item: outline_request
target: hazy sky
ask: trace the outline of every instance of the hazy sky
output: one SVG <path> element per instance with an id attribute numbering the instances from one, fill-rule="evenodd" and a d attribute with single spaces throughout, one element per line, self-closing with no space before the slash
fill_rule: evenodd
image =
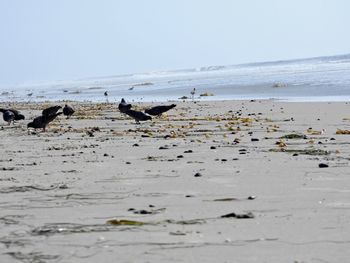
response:
<path id="1" fill-rule="evenodd" d="M 15 84 L 30 81 L 60 80 L 162 70 L 188 68 L 215 65 L 228 65 L 248 62 L 265 61 L 350 53 L 350 36 L 349 32 L 350 20 L 350 1 L 346 0 L 0 0 L 0 84 Z"/>

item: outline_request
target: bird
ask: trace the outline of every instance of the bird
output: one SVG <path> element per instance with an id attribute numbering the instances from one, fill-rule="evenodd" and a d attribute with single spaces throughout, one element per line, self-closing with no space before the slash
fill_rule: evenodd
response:
<path id="1" fill-rule="evenodd" d="M 123 99 L 125 98 L 122 98 L 120 104 L 119 102 L 118 108 L 120 112 L 124 113 L 128 110 L 130 110 L 132 106 L 131 104 L 127 104 L 125 100 Z"/>
<path id="2" fill-rule="evenodd" d="M 175 107 L 176 107 L 176 104 L 172 104 L 170 105 L 166 105 L 156 106 L 149 109 L 146 109 L 145 112 L 146 113 L 153 116 L 158 116 L 162 115 L 162 113 L 166 112 Z"/>
<path id="3" fill-rule="evenodd" d="M 193 100 L 194 100 L 194 96 L 196 91 L 196 88 L 192 88 L 194 89 L 190 92 L 192 99 Z"/>
<path id="4" fill-rule="evenodd" d="M 59 112 L 49 115 L 42 115 L 37 117 L 33 119 L 33 121 L 27 124 L 27 128 L 33 128 L 35 129 L 42 128 L 45 133 L 46 127 L 50 122 L 51 122 L 58 116 L 62 114 L 64 112 Z"/>
<path id="5" fill-rule="evenodd" d="M 108 92 L 106 91 L 105 90 L 104 95 L 106 98 L 106 102 L 108 103 L 109 102 L 108 99 Z"/>
<path id="6" fill-rule="evenodd" d="M 10 125 L 12 121 L 13 122 L 15 119 L 15 115 L 12 111 L 8 110 L 4 110 L 6 111 L 3 111 L 3 117 L 4 121 L 8 122 L 8 125 Z"/>
<path id="7" fill-rule="evenodd" d="M 57 105 L 53 106 L 52 106 L 43 110 L 42 113 L 43 116 L 48 116 L 56 114 L 58 110 L 62 108 L 61 106 Z"/>
<path id="8" fill-rule="evenodd" d="M 6 111 L 11 111 L 15 116 L 14 120 L 16 121 L 20 120 L 24 120 L 25 118 L 26 117 L 22 114 L 19 114 L 21 113 L 17 110 L 13 109 L 0 109 L 0 112 L 4 113 Z"/>
<path id="9" fill-rule="evenodd" d="M 63 109 L 63 113 L 66 117 L 67 115 L 67 119 L 74 114 L 75 111 L 74 110 L 70 105 L 69 107 L 66 103 Z"/>
<path id="10" fill-rule="evenodd" d="M 141 120 L 142 121 L 152 120 L 152 117 L 142 112 L 129 109 L 130 110 L 125 111 L 124 113 L 135 119 L 136 123 L 139 124 Z"/>

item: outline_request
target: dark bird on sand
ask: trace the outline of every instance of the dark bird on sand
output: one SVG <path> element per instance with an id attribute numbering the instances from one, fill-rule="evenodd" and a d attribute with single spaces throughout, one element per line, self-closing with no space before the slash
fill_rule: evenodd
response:
<path id="1" fill-rule="evenodd" d="M 67 115 L 67 119 L 74 114 L 75 111 L 74 110 L 72 107 L 66 104 L 65 105 L 63 109 L 63 113 L 66 117 Z"/>
<path id="2" fill-rule="evenodd" d="M 8 110 L 2 111 L 3 113 L 3 119 L 6 123 L 7 121 L 10 126 L 11 122 L 14 122 L 15 118 L 15 114 L 12 111 Z"/>
<path id="3" fill-rule="evenodd" d="M 59 109 L 63 108 L 62 107 L 58 105 L 57 105 L 55 106 L 54 106 L 47 108 L 42 111 L 42 116 L 46 116 L 55 115 Z"/>
<path id="4" fill-rule="evenodd" d="M 140 121 L 143 121 L 152 120 L 152 117 L 143 113 L 143 112 L 132 110 L 131 109 L 124 112 L 124 113 L 135 119 L 136 123 L 140 123 Z"/>
<path id="5" fill-rule="evenodd" d="M 177 104 L 170 104 L 172 105 L 168 105 L 156 106 L 149 109 L 146 109 L 145 112 L 150 115 L 155 116 L 159 116 L 163 113 L 166 112 L 171 109 L 177 106 L 175 105 Z"/>
<path id="6" fill-rule="evenodd" d="M 49 115 L 44 115 L 34 118 L 34 120 L 32 122 L 28 123 L 27 128 L 32 128 L 37 129 L 42 128 L 44 132 L 45 130 L 47 125 L 51 122 L 58 116 L 62 114 L 64 112 L 60 112 Z"/>
<path id="7" fill-rule="evenodd" d="M 13 113 L 15 117 L 14 120 L 16 121 L 20 120 L 24 120 L 25 118 L 26 117 L 22 114 L 19 114 L 21 113 L 17 110 L 13 109 L 0 109 L 0 112 L 4 113 L 5 111 L 9 111 Z"/>
<path id="8" fill-rule="evenodd" d="M 118 108 L 120 112 L 124 113 L 129 110 L 131 109 L 132 105 L 127 103 L 126 102 L 123 97 L 120 103 L 119 102 Z"/>

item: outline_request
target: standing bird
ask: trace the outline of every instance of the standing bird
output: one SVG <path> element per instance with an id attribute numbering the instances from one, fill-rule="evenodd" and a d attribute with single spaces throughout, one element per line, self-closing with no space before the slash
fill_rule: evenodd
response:
<path id="1" fill-rule="evenodd" d="M 61 108 L 63 107 L 57 105 L 45 109 L 42 111 L 42 115 L 35 118 L 34 119 L 33 121 L 27 124 L 27 128 L 33 128 L 35 129 L 42 128 L 45 133 L 46 127 L 50 122 L 51 122 L 58 116 L 62 114 L 64 112 L 56 112 Z"/>
<path id="2" fill-rule="evenodd" d="M 6 111 L 3 111 L 3 120 L 9 123 L 7 124 L 10 125 L 12 121 L 13 123 L 15 119 L 15 115 L 12 111 L 8 110 L 4 110 Z"/>
<path id="3" fill-rule="evenodd" d="M 145 112 L 150 115 L 155 116 L 161 116 L 162 114 L 162 113 L 166 112 L 175 107 L 176 107 L 176 104 L 170 104 L 172 105 L 168 105 L 156 106 L 149 109 L 146 109 Z"/>
<path id="4" fill-rule="evenodd" d="M 106 91 L 105 90 L 104 95 L 106 97 L 106 101 L 108 104 L 108 92 Z"/>
<path id="5" fill-rule="evenodd" d="M 152 120 L 152 117 L 143 113 L 143 112 L 132 110 L 130 109 L 124 112 L 125 113 L 131 117 L 135 119 L 136 123 L 139 124 L 141 120 L 142 121 Z"/>
<path id="6" fill-rule="evenodd" d="M 192 102 L 194 100 L 194 96 L 196 91 L 196 88 L 192 88 L 194 89 L 190 92 L 192 98 Z"/>
<path id="7" fill-rule="evenodd" d="M 62 114 L 62 112 L 58 112 L 51 115 L 42 115 L 35 118 L 34 119 L 32 122 L 28 123 L 27 128 L 31 128 L 29 127 L 36 129 L 42 128 L 45 133 L 46 127 L 50 122 L 51 122 L 58 116 Z"/>
<path id="8" fill-rule="evenodd" d="M 127 104 L 125 100 L 123 99 L 125 98 L 122 98 L 120 104 L 119 102 L 118 108 L 121 113 L 125 113 L 126 111 L 130 110 L 132 106 L 131 104 Z"/>
<path id="9" fill-rule="evenodd" d="M 47 108 L 42 111 L 42 115 L 45 116 L 53 115 L 57 113 L 58 110 L 62 108 L 61 106 L 57 105 L 55 106 L 54 106 Z"/>
<path id="10" fill-rule="evenodd" d="M 67 115 L 67 119 L 74 114 L 75 111 L 74 110 L 70 105 L 69 107 L 66 103 L 63 109 L 63 113 L 66 117 Z"/>
<path id="11" fill-rule="evenodd" d="M 14 120 L 16 121 L 20 120 L 24 120 L 25 118 L 26 117 L 22 114 L 20 114 L 18 110 L 12 109 L 0 109 L 0 112 L 4 113 L 5 111 L 9 111 L 13 113 L 15 116 Z"/>

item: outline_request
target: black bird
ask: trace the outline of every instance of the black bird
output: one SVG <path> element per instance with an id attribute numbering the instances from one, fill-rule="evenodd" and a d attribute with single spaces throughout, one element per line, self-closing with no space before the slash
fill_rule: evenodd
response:
<path id="1" fill-rule="evenodd" d="M 172 105 L 168 105 L 156 106 L 149 109 L 146 109 L 145 112 L 150 115 L 155 116 L 159 116 L 163 113 L 166 112 L 171 109 L 177 106 L 175 105 L 177 104 L 170 104 Z"/>
<path id="2" fill-rule="evenodd" d="M 44 115 L 34 118 L 34 120 L 32 122 L 28 123 L 27 128 L 31 128 L 30 127 L 35 129 L 42 128 L 45 133 L 46 126 L 51 122 L 58 116 L 64 112 L 59 112 L 49 115 Z"/>
<path id="3" fill-rule="evenodd" d="M 42 111 L 42 116 L 46 116 L 55 115 L 59 109 L 63 108 L 62 107 L 58 105 L 57 105 L 55 106 L 54 106 L 47 108 Z"/>
<path id="4" fill-rule="evenodd" d="M 140 121 L 143 121 L 152 120 L 152 117 L 143 113 L 143 112 L 132 110 L 131 109 L 124 112 L 124 113 L 135 119 L 136 123 L 140 123 Z"/>
<path id="5" fill-rule="evenodd" d="M 74 114 L 75 111 L 74 110 L 70 105 L 69 107 L 66 103 L 63 109 L 63 113 L 66 117 L 67 115 L 67 119 Z"/>
<path id="6" fill-rule="evenodd" d="M 123 97 L 120 103 L 119 102 L 118 108 L 120 112 L 124 113 L 129 110 L 130 110 L 132 106 L 131 104 L 127 104 L 125 100 L 124 99 Z"/>
<path id="7" fill-rule="evenodd" d="M 8 122 L 9 126 L 15 119 L 15 115 L 12 111 L 8 110 L 1 111 L 3 112 L 3 117 L 4 121 Z"/>
<path id="8" fill-rule="evenodd" d="M 6 111 L 11 111 L 15 116 L 14 120 L 24 120 L 25 118 L 26 117 L 18 112 L 20 111 L 13 109 L 0 109 L 0 112 L 4 113 Z"/>

